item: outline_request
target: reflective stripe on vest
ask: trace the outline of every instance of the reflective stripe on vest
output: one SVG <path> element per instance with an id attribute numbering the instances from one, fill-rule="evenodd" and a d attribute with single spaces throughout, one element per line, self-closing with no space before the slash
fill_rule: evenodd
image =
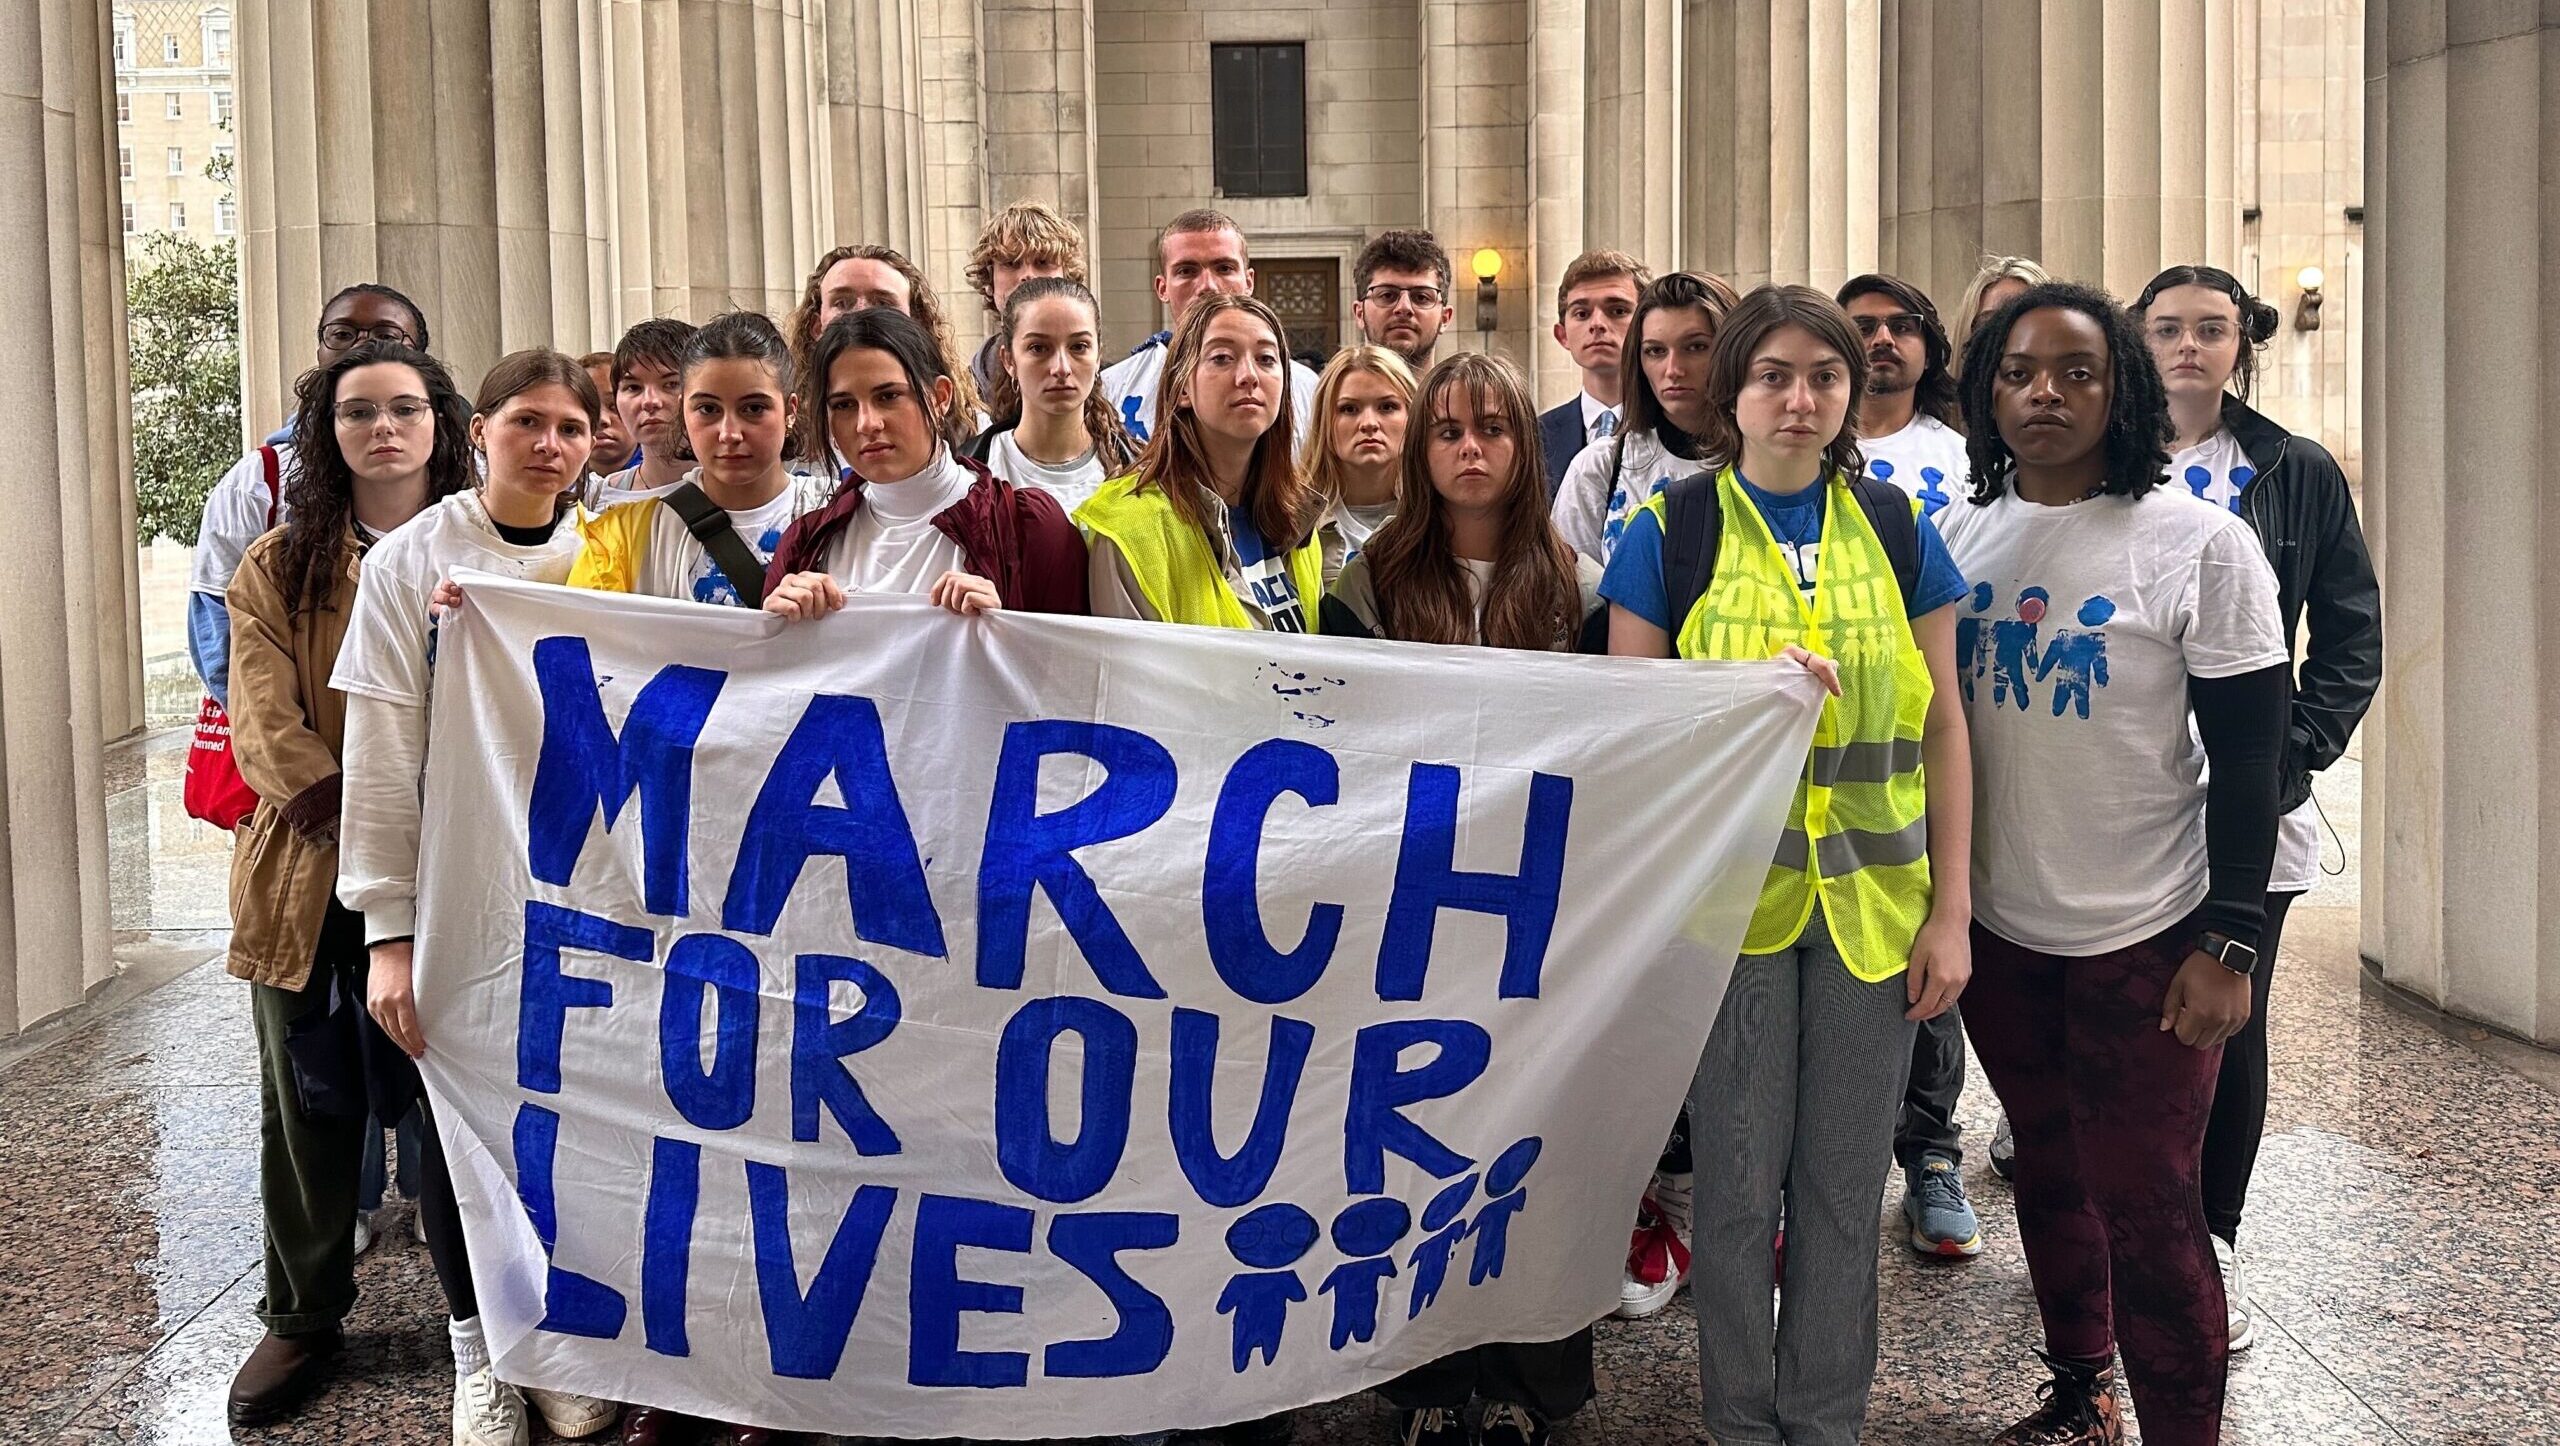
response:
<path id="1" fill-rule="evenodd" d="M 1074 513 L 1074 520 L 1088 531 L 1110 540 L 1129 567 L 1142 595 L 1161 621 L 1244 629 L 1256 626 L 1219 566 L 1205 533 L 1182 518 L 1160 487 L 1139 491 L 1135 474 L 1108 481 Z M 1323 588 L 1321 540 L 1312 534 L 1288 555 L 1287 566 L 1298 593 L 1307 632 L 1315 632 Z"/>
<path id="2" fill-rule="evenodd" d="M 1913 640 L 1889 557 L 1845 483 L 1828 479 L 1816 587 L 1809 602 L 1759 511 L 1728 467 L 1716 480 L 1724 523 L 1712 582 L 1675 634 L 1680 657 L 1760 661 L 1795 643 L 1837 662 L 1843 696 L 1825 700 L 1811 752 L 1743 945 L 1745 954 L 1769 954 L 1795 945 L 1818 902 L 1834 942 L 1854 976 L 1873 982 L 1906 969 L 1913 939 L 1930 906 L 1922 738 L 1933 688 L 1926 664 Z M 1668 503 L 1659 494 L 1646 504 L 1667 525 Z"/>

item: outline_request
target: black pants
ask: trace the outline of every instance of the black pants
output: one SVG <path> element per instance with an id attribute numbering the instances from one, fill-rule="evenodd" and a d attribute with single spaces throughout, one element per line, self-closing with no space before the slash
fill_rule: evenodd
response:
<path id="1" fill-rule="evenodd" d="M 2203 1150 L 2201 1183 L 2208 1226 L 2214 1235 L 2235 1245 L 2264 1129 L 2269 1083 L 2267 1023 L 2271 978 L 2286 918 L 2299 893 L 2268 894 L 2265 901 L 2266 922 L 2260 938 L 2258 961 L 2251 978 L 2252 1012 L 2246 1025 L 2225 1044 Z"/>
<path id="2" fill-rule="evenodd" d="M 271 1331 L 290 1336 L 333 1327 L 347 1314 L 354 1301 L 352 1238 L 362 1160 L 363 1099 L 396 1117 L 414 1100 L 421 1106 L 423 1188 L 419 1203 L 421 1227 L 451 1314 L 461 1320 L 478 1314 L 464 1238 L 445 1156 L 413 1070 L 368 1018 L 356 1026 L 367 1035 L 358 1054 L 342 1059 L 340 1110 L 312 1109 L 286 1040 L 336 996 L 361 1001 L 369 969 L 362 917 L 329 901 L 310 978 L 299 991 L 251 985 L 261 1064 L 261 1193 L 264 1218 L 266 1295 L 258 1310 Z"/>
<path id="3" fill-rule="evenodd" d="M 1533 1344 L 1489 1344 L 1460 1351 L 1408 1372 L 1381 1388 L 1381 1394 L 1399 1410 L 1460 1409 L 1473 1397 L 1490 1402 L 1516 1404 L 1549 1421 L 1559 1420 L 1581 1408 L 1593 1395 L 1594 1367 L 1592 1330 L 1587 1327 L 1559 1341 Z"/>
<path id="4" fill-rule="evenodd" d="M 1960 1009 L 1952 1006 L 1937 1017 L 1918 1024 L 1908 1082 L 1899 1112 L 1895 1143 L 1896 1160 L 1906 1169 L 1917 1168 L 1925 1155 L 1937 1154 L 1961 1165 L 1960 1128 L 1955 1117 L 1965 1081 L 1966 1050 Z"/>

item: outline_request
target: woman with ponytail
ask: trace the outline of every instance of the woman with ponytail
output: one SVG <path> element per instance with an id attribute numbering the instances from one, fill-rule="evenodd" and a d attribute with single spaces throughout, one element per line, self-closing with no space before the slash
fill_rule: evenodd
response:
<path id="1" fill-rule="evenodd" d="M 2240 515 L 2253 528 L 2276 574 L 2283 635 L 2290 642 L 2307 613 L 2309 634 L 2297 662 L 2280 779 L 2278 840 L 2251 986 L 2254 1004 L 2247 1024 L 2225 1044 L 2204 1143 L 2203 1186 L 2207 1222 L 2224 1280 L 2231 1351 L 2244 1350 L 2254 1341 L 2236 1241 L 2264 1123 L 2269 1082 L 2265 1014 L 2284 919 L 2294 901 L 2317 882 L 2320 849 L 2310 777 L 2338 759 L 2372 700 L 2381 675 L 2382 621 L 2378 584 L 2348 485 L 2336 461 L 2316 440 L 2291 433 L 2250 407 L 2258 350 L 2275 336 L 2282 317 L 2220 267 L 2177 265 L 2155 276 L 2132 308 L 2162 377 L 2175 439 L 2169 481 Z"/>

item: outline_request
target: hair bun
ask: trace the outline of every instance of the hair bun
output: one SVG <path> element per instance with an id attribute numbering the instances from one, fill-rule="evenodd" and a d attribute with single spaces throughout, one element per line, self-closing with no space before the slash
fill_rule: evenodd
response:
<path id="1" fill-rule="evenodd" d="M 2275 306 L 2261 299 L 2251 298 L 2244 311 L 2244 325 L 2247 338 L 2252 344 L 2262 345 L 2272 340 L 2281 325 L 2281 314 Z"/>

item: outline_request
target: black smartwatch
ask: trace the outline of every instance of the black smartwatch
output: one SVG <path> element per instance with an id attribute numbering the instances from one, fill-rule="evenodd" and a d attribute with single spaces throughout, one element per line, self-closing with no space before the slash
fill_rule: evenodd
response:
<path id="1" fill-rule="evenodd" d="M 2258 962 L 2258 951 L 2252 946 L 2220 932 L 2208 931 L 2199 936 L 2195 946 L 2196 950 L 2210 956 L 2231 972 L 2244 977 L 2251 976 Z"/>

